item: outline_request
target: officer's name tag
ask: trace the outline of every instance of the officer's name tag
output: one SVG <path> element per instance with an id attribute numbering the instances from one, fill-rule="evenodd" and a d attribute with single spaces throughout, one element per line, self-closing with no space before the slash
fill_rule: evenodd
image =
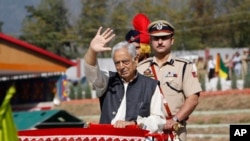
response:
<path id="1" fill-rule="evenodd" d="M 240 124 L 236 124 L 238 125 L 230 125 L 230 141 L 245 141 L 249 140 L 250 136 L 250 124 L 248 125 Z"/>

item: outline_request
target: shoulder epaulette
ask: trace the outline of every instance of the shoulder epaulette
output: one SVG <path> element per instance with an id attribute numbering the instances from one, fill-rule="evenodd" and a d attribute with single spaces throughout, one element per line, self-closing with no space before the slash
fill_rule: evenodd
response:
<path id="1" fill-rule="evenodd" d="M 147 59 L 142 61 L 138 63 L 138 66 L 143 64 L 151 62 L 150 63 L 153 61 L 153 57 L 151 57 L 147 58 Z"/>
<path id="2" fill-rule="evenodd" d="M 187 64 L 192 64 L 192 61 L 182 58 L 175 58 L 176 61 L 184 63 L 182 71 L 182 82 L 184 79 L 184 75 L 186 68 Z"/>
<path id="3" fill-rule="evenodd" d="M 175 60 L 181 62 L 189 64 L 192 64 L 192 61 L 189 60 L 184 58 L 175 58 Z"/>

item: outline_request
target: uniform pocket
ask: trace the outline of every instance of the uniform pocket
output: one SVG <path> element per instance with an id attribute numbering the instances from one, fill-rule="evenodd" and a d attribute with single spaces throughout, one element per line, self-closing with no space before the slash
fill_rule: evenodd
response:
<path id="1" fill-rule="evenodd" d="M 182 91 L 181 86 L 180 83 L 182 82 L 178 82 L 173 79 L 171 80 L 172 79 L 167 79 L 165 83 L 169 88 L 177 92 L 178 93 L 182 92 L 183 90 Z"/>

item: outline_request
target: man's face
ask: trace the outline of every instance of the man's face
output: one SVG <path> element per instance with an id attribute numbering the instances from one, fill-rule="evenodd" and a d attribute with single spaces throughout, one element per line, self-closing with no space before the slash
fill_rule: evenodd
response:
<path id="1" fill-rule="evenodd" d="M 122 48 L 120 49 L 115 51 L 113 58 L 114 63 L 118 73 L 122 79 L 123 77 L 123 79 L 128 82 L 129 81 L 134 78 L 134 77 L 136 73 L 136 68 L 137 64 L 134 58 L 132 58 L 132 57 L 128 52 L 127 48 Z"/>
<path id="2" fill-rule="evenodd" d="M 153 49 L 156 54 L 166 54 L 170 53 L 171 47 L 171 46 L 174 42 L 174 40 L 172 36 L 173 35 L 167 35 L 165 36 L 151 36 L 151 44 Z"/>
<path id="3" fill-rule="evenodd" d="M 145 60 L 146 54 L 144 53 L 142 53 L 141 47 L 139 43 L 135 42 L 133 42 L 133 44 L 136 48 L 136 58 L 137 62 L 139 62 L 143 60 L 144 58 Z"/>
<path id="4" fill-rule="evenodd" d="M 134 47 L 135 45 L 136 51 L 136 60 L 140 60 L 139 59 L 141 52 L 141 48 L 139 43 L 135 42 L 133 42 Z"/>

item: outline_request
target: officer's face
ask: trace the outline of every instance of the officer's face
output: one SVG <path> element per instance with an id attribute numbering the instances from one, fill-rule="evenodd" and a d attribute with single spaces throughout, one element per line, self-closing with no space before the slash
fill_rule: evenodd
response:
<path id="1" fill-rule="evenodd" d="M 147 53 L 143 53 L 141 47 L 139 43 L 135 42 L 133 42 L 134 47 L 135 45 L 136 51 L 136 61 L 139 62 L 143 60 L 144 58 L 145 60 L 146 54 Z"/>
<path id="2" fill-rule="evenodd" d="M 122 48 L 120 49 L 115 51 L 113 58 L 115 66 L 117 70 L 117 71 L 121 78 L 122 78 L 126 81 L 128 82 L 133 79 L 136 73 L 136 66 L 137 64 L 134 58 L 132 58 L 132 57 L 128 52 L 127 48 Z"/>
<path id="3" fill-rule="evenodd" d="M 133 42 L 134 47 L 135 46 L 136 50 L 136 54 L 137 56 L 136 58 L 138 61 L 141 53 L 141 48 L 139 43 L 135 42 Z"/>
<path id="4" fill-rule="evenodd" d="M 166 54 L 170 53 L 171 46 L 174 42 L 173 36 L 171 35 L 167 35 L 165 36 L 151 36 L 151 42 L 152 48 L 153 48 L 155 53 L 158 54 Z"/>

